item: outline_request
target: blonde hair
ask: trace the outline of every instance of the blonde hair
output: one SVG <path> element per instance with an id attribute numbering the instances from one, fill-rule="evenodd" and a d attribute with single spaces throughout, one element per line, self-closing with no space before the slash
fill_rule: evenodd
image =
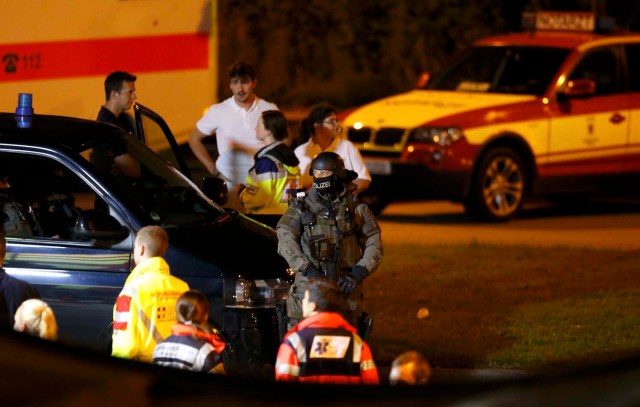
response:
<path id="1" fill-rule="evenodd" d="M 47 303 L 39 299 L 30 299 L 23 302 L 18 308 L 14 317 L 15 321 L 14 328 L 16 331 L 29 333 L 34 336 L 53 341 L 57 340 L 57 323 L 53 312 Z"/>
<path id="2" fill-rule="evenodd" d="M 143 227 L 139 230 L 136 236 L 136 242 L 144 245 L 147 252 L 147 257 L 162 257 L 165 255 L 168 245 L 169 238 L 167 232 L 160 226 L 151 225 Z"/>

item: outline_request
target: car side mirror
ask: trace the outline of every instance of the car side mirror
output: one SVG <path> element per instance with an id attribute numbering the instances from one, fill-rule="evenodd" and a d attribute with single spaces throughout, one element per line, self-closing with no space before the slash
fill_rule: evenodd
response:
<path id="1" fill-rule="evenodd" d="M 202 189 L 204 193 L 207 197 L 211 199 L 217 204 L 221 206 L 225 205 L 228 201 L 228 190 L 226 182 L 222 178 L 208 177 L 204 177 L 202 183 L 203 186 Z"/>
<path id="2" fill-rule="evenodd" d="M 110 215 L 99 210 L 88 210 L 79 213 L 72 235 L 72 239 L 87 241 L 92 240 L 118 242 L 122 241 L 129 236 L 129 230 L 121 225 L 115 218 Z"/>
<path id="3" fill-rule="evenodd" d="M 560 98 L 565 100 L 571 98 L 580 98 L 589 97 L 595 94 L 596 86 L 595 81 L 588 79 L 576 79 L 574 80 L 570 80 L 565 87 L 559 94 Z"/>

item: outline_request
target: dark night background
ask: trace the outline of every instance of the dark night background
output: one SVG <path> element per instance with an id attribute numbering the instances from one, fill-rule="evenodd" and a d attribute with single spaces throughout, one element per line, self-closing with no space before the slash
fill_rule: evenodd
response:
<path id="1" fill-rule="evenodd" d="M 218 0 L 219 56 L 219 101 L 230 95 L 226 67 L 236 60 L 244 60 L 254 65 L 258 72 L 258 95 L 281 106 L 308 106 L 321 101 L 327 101 L 342 109 L 362 104 L 381 97 L 411 89 L 422 71 L 437 72 L 456 53 L 480 37 L 521 30 L 521 12 L 540 10 L 567 10 L 590 11 L 614 17 L 622 29 L 640 31 L 640 0 L 372 0 L 277 0 Z"/>

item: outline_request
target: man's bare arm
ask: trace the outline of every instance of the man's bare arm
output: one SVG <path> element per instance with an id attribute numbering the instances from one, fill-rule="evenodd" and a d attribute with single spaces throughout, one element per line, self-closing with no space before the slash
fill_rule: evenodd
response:
<path id="1" fill-rule="evenodd" d="M 353 181 L 353 183 L 355 183 L 357 187 L 356 193 L 360 193 L 367 189 L 370 185 L 371 181 L 365 179 L 359 178 Z"/>
<path id="2" fill-rule="evenodd" d="M 215 164 L 215 162 L 210 155 L 203 143 L 203 139 L 209 135 L 202 133 L 196 126 L 191 133 L 188 140 L 188 143 L 193 153 L 196 157 L 204 166 L 208 172 L 214 176 L 218 174 Z"/>

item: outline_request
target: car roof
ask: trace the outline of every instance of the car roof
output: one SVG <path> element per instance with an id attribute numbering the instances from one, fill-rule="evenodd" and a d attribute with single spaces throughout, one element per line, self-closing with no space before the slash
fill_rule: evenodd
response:
<path id="1" fill-rule="evenodd" d="M 474 42 L 474 46 L 538 46 L 571 49 L 581 49 L 587 46 L 592 46 L 601 44 L 615 43 L 636 42 L 640 43 L 640 33 L 635 33 L 627 32 L 614 35 L 609 35 L 586 32 L 544 31 L 533 31 L 485 37 Z"/>
<path id="2" fill-rule="evenodd" d="M 19 128 L 14 113 L 0 113 L 0 142 L 46 146 L 63 146 L 72 150 L 76 151 L 101 139 L 115 135 L 124 131 L 116 126 L 95 121 L 61 116 L 33 115 L 32 123 L 29 128 Z"/>

